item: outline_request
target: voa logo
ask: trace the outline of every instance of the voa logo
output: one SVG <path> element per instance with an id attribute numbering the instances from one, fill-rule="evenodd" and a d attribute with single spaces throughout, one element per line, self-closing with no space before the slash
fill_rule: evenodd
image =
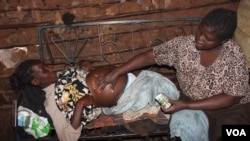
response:
<path id="1" fill-rule="evenodd" d="M 243 129 L 226 129 L 227 136 L 247 136 L 245 130 Z"/>

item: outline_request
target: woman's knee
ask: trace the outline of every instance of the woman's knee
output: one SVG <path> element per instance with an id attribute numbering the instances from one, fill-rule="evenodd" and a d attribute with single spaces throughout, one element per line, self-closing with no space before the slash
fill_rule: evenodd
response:
<path id="1" fill-rule="evenodd" d="M 192 139 L 193 141 L 198 140 L 196 141 L 202 140 L 204 141 L 208 140 L 208 120 L 206 116 L 202 111 L 194 110 L 183 110 L 172 114 L 172 115 L 170 123 L 170 128 L 171 136 L 180 136 L 183 141 L 186 141 Z"/>

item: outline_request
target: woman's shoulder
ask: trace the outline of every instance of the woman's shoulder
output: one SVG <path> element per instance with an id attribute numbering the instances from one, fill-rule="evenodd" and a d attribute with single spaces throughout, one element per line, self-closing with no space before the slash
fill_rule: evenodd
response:
<path id="1" fill-rule="evenodd" d="M 192 43 L 195 39 L 194 35 L 188 35 L 184 36 L 179 36 L 174 38 L 174 40 L 176 40 L 182 42 L 192 41 Z"/>
<path id="2" fill-rule="evenodd" d="M 229 40 L 226 42 L 225 42 L 223 46 L 224 46 L 224 50 L 223 50 L 225 54 L 232 58 L 234 57 L 239 58 L 244 58 L 243 50 L 242 49 L 234 40 L 231 39 Z"/>

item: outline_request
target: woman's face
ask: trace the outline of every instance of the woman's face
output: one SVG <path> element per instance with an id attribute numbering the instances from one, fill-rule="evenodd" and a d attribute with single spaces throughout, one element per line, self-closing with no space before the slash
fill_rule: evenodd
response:
<path id="1" fill-rule="evenodd" d="M 224 41 L 221 41 L 218 37 L 216 33 L 210 28 L 204 24 L 202 22 L 197 29 L 195 35 L 195 44 L 197 49 L 200 50 L 210 50 L 215 49 L 221 45 Z"/>
<path id="2" fill-rule="evenodd" d="M 51 69 L 44 64 L 40 61 L 37 61 L 32 67 L 33 74 L 34 78 L 32 81 L 32 84 L 35 85 L 39 86 L 43 88 L 44 88 L 50 85 L 51 84 L 56 82 L 58 78 L 57 77 L 56 72 L 53 72 L 52 69 Z"/>

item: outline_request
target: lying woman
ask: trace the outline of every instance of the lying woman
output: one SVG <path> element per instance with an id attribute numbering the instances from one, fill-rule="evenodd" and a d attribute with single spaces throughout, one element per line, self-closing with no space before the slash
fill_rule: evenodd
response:
<path id="1" fill-rule="evenodd" d="M 106 73 L 111 71 L 114 67 L 103 67 L 92 70 L 88 72 L 78 69 L 72 68 L 58 73 L 54 72 L 42 62 L 38 60 L 26 60 L 18 66 L 14 74 L 10 78 L 11 84 L 13 89 L 20 89 L 28 85 L 32 85 L 41 89 L 45 92 L 45 99 L 44 103 L 45 109 L 51 118 L 59 140 L 64 141 L 75 141 L 79 139 L 81 132 L 83 126 L 92 120 L 98 117 L 101 112 L 108 115 L 112 114 L 131 113 L 129 115 L 134 112 L 139 111 L 152 106 L 159 106 L 153 98 L 159 93 L 163 93 L 167 95 L 172 99 L 178 99 L 179 95 L 179 92 L 171 81 L 159 74 L 148 71 L 143 71 L 136 77 L 131 73 L 120 76 L 116 82 L 113 91 L 108 84 L 101 93 L 98 91 L 97 86 L 98 78 Z M 170 85 L 166 85 L 167 82 Z"/>

